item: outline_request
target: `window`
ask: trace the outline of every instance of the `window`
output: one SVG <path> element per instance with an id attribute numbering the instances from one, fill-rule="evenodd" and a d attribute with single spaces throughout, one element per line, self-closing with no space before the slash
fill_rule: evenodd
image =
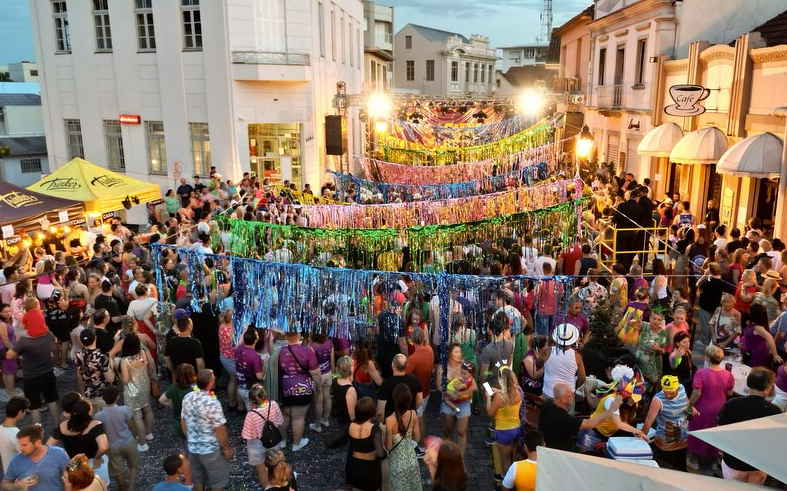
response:
<path id="1" fill-rule="evenodd" d="M 615 75 L 614 84 L 621 84 L 623 83 L 625 56 L 625 49 L 621 44 L 617 49 L 615 64 Z"/>
<path id="2" fill-rule="evenodd" d="M 211 165 L 211 156 L 208 123 L 189 123 L 192 147 L 192 153 L 194 164 L 194 171 L 196 175 L 207 175 Z"/>
<path id="3" fill-rule="evenodd" d="M 340 19 L 340 24 L 341 46 L 341 53 L 342 63 L 346 65 L 346 41 L 345 22 L 345 18 L 343 14 Z"/>
<path id="4" fill-rule="evenodd" d="M 95 31 L 96 47 L 96 51 L 103 52 L 112 52 L 112 43 L 109 12 L 108 5 L 108 0 L 93 0 L 93 16 Z"/>
<path id="5" fill-rule="evenodd" d="M 638 41 L 637 48 L 637 61 L 635 79 L 635 83 L 640 85 L 644 84 L 644 79 L 645 65 L 647 58 L 646 53 L 647 41 L 646 39 L 642 39 Z"/>
<path id="6" fill-rule="evenodd" d="M 535 57 L 535 49 L 533 48 L 526 48 L 524 51 L 524 58 L 527 59 L 534 59 Z"/>
<path id="7" fill-rule="evenodd" d="M 201 14 L 199 4 L 199 0 L 181 0 L 181 8 L 183 24 L 184 49 L 191 50 L 202 50 Z"/>
<path id="8" fill-rule="evenodd" d="M 69 153 L 69 159 L 78 158 L 84 158 L 83 139 L 82 140 L 81 123 L 79 119 L 65 119 L 64 122 L 66 129 L 67 142 Z"/>
<path id="9" fill-rule="evenodd" d="M 163 122 L 157 121 L 147 121 L 145 124 L 146 128 L 147 138 L 148 152 L 149 170 L 151 174 L 167 174 L 167 164 L 165 140 L 164 127 Z"/>
<path id="10" fill-rule="evenodd" d="M 122 137 L 120 121 L 114 120 L 104 120 L 104 126 L 107 146 L 108 158 L 108 169 L 115 171 L 125 171 L 125 161 Z"/>
<path id="11" fill-rule="evenodd" d="M 331 9 L 331 33 L 332 55 L 332 60 L 336 62 L 336 47 L 337 43 L 336 36 L 336 32 L 335 11 Z"/>
<path id="12" fill-rule="evenodd" d="M 606 52 L 607 52 L 606 48 L 602 48 L 599 52 L 598 77 L 598 85 L 603 86 L 605 82 L 606 56 Z"/>
<path id="13" fill-rule="evenodd" d="M 485 65 L 481 65 L 480 70 L 481 79 L 481 83 L 485 83 L 486 66 Z"/>
<path id="14" fill-rule="evenodd" d="M 474 73 L 473 82 L 476 83 L 478 82 L 479 69 L 478 64 L 474 63 L 473 66 Z"/>
<path id="15" fill-rule="evenodd" d="M 406 63 L 406 80 L 409 81 L 414 81 L 415 77 L 415 73 L 414 62 L 413 60 L 407 60 Z"/>
<path id="16" fill-rule="evenodd" d="M 459 62 L 455 61 L 451 61 L 451 82 L 458 82 L 459 80 Z"/>
<path id="17" fill-rule="evenodd" d="M 152 0 L 135 0 L 135 11 L 137 28 L 138 48 L 141 51 L 155 51 L 156 47 L 154 23 L 153 21 Z"/>
<path id="18" fill-rule="evenodd" d="M 30 76 L 38 76 L 38 70 L 36 69 L 31 69 L 30 72 Z"/>
<path id="19" fill-rule="evenodd" d="M 470 67 L 470 63 L 466 63 L 464 64 L 465 70 L 465 83 L 469 83 Z"/>
<path id="20" fill-rule="evenodd" d="M 323 57 L 325 56 L 325 32 L 324 25 L 325 21 L 324 14 L 324 5 L 321 1 L 318 5 L 318 18 L 319 40 L 319 44 L 320 56 Z"/>
<path id="21" fill-rule="evenodd" d="M 434 81 L 435 77 L 435 64 L 434 60 L 426 60 L 426 80 L 429 81 Z"/>
<path id="22" fill-rule="evenodd" d="M 20 162 L 21 173 L 41 173 L 42 170 L 41 165 L 41 159 L 35 158 L 29 159 L 21 159 Z"/>
<path id="23" fill-rule="evenodd" d="M 362 67 L 361 54 L 363 50 L 363 42 L 361 37 L 361 33 L 360 29 L 356 29 L 357 39 L 357 48 L 356 52 L 357 62 L 358 67 L 360 68 Z"/>
<path id="24" fill-rule="evenodd" d="M 349 28 L 349 59 L 350 67 L 354 67 L 354 59 L 355 55 L 354 50 L 354 39 L 352 27 L 352 23 L 350 23 Z"/>
<path id="25" fill-rule="evenodd" d="M 59 53 L 71 53 L 69 24 L 66 1 L 64 0 L 56 0 L 52 2 L 55 32 L 56 52 Z"/>
<path id="26" fill-rule="evenodd" d="M 412 36 L 405 36 L 405 49 L 412 49 Z"/>

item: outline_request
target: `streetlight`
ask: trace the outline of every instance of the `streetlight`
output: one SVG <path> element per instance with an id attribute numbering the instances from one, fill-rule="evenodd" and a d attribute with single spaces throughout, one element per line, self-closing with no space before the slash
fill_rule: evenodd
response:
<path id="1" fill-rule="evenodd" d="M 575 152 L 577 156 L 583 159 L 588 158 L 592 149 L 593 143 L 593 135 L 591 134 L 587 125 L 583 125 L 583 126 L 580 132 L 577 136 L 577 139 L 575 147 Z"/>
<path id="2" fill-rule="evenodd" d="M 372 150 L 375 151 L 378 149 L 378 133 L 384 133 L 387 129 L 387 125 L 386 121 L 390 116 L 393 104 L 391 100 L 386 94 L 378 92 L 374 92 L 367 98 L 366 105 L 366 110 L 369 121 L 373 123 L 374 132 L 370 131 L 370 135 L 372 143 Z"/>

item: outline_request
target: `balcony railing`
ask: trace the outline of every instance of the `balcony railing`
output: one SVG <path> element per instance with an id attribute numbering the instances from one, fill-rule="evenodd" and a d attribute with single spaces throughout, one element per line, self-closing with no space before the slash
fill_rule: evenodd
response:
<path id="1" fill-rule="evenodd" d="M 267 51 L 232 51 L 232 63 L 237 64 L 264 65 L 281 65 L 306 66 L 310 66 L 310 55 L 303 53 L 271 52 Z"/>
<path id="2" fill-rule="evenodd" d="M 622 108 L 623 104 L 623 84 L 616 84 L 612 85 L 605 85 L 596 87 L 597 93 L 597 106 L 599 109 L 618 110 Z"/>

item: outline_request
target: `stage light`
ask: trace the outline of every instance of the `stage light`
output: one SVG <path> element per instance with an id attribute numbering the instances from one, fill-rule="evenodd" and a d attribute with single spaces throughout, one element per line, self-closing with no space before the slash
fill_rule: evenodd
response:
<path id="1" fill-rule="evenodd" d="M 370 116 L 377 119 L 389 117 L 392 107 L 392 103 L 389 97 L 382 93 L 372 93 L 367 100 L 367 110 Z"/>
<path id="2" fill-rule="evenodd" d="M 577 139 L 575 149 L 577 156 L 581 158 L 587 158 L 590 154 L 592 149 L 593 143 L 593 135 L 589 131 L 588 125 L 584 125 L 581 131 L 577 136 Z"/>
<path id="3" fill-rule="evenodd" d="M 521 113 L 531 116 L 538 116 L 542 109 L 544 104 L 543 98 L 533 89 L 526 89 L 520 96 L 519 103 Z"/>

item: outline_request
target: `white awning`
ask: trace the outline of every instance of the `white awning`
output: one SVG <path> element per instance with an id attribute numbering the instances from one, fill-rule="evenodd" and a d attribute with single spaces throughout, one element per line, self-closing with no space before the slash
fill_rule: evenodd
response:
<path id="1" fill-rule="evenodd" d="M 782 157 L 783 143 L 781 139 L 771 133 L 763 133 L 747 137 L 729 148 L 722 156 L 718 162 L 716 172 L 734 176 L 754 178 L 771 179 L 779 177 L 782 163 Z"/>
<path id="2" fill-rule="evenodd" d="M 691 435 L 704 441 L 760 470 L 764 471 L 779 481 L 787 482 L 787 467 L 784 463 L 784 443 L 787 439 L 787 413 L 773 416 L 750 420 L 738 423 L 690 432 Z"/>
<path id="3" fill-rule="evenodd" d="M 707 127 L 692 132 L 684 136 L 675 146 L 669 155 L 670 161 L 682 164 L 710 164 L 717 163 L 728 147 L 727 137 L 721 130 L 715 127 Z"/>
<path id="4" fill-rule="evenodd" d="M 681 128 L 676 123 L 665 123 L 649 131 L 641 141 L 637 149 L 638 155 L 645 155 L 655 157 L 669 157 L 671 152 L 675 146 L 684 136 Z"/>
<path id="5" fill-rule="evenodd" d="M 750 484 L 690 473 L 651 467 L 643 465 L 575 453 L 561 451 L 539 446 L 536 482 L 536 491 L 545 491 L 578 489 L 590 491 L 671 491 L 699 490 L 730 491 L 752 491 L 760 488 Z M 780 451 L 773 456 L 780 457 L 784 454 Z"/>

